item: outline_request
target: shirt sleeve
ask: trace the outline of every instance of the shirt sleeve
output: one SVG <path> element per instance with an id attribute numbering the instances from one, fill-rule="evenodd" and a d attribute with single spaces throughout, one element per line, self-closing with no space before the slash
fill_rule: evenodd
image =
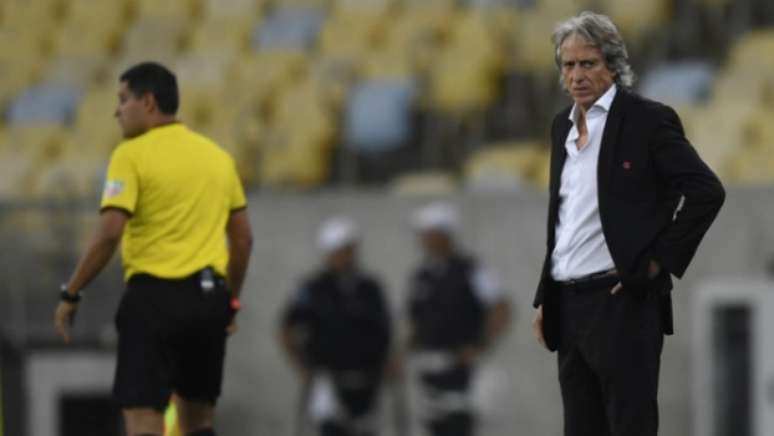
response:
<path id="1" fill-rule="evenodd" d="M 112 208 L 118 208 L 126 211 L 130 213 L 134 213 L 136 207 L 139 191 L 139 176 L 136 165 L 134 161 L 124 148 L 120 147 L 114 151 L 109 165 L 106 179 L 101 201 L 101 209 Z"/>
<path id="2" fill-rule="evenodd" d="M 497 273 L 492 269 L 481 267 L 477 267 L 473 274 L 472 281 L 473 289 L 477 298 L 486 306 L 490 306 L 503 301 L 507 298 L 507 294 L 503 288 L 501 279 Z"/>
<path id="3" fill-rule="evenodd" d="M 237 171 L 235 163 L 234 164 L 232 160 L 232 186 L 230 200 L 230 210 L 234 211 L 235 210 L 244 209 L 247 204 L 245 195 L 241 180 Z"/>

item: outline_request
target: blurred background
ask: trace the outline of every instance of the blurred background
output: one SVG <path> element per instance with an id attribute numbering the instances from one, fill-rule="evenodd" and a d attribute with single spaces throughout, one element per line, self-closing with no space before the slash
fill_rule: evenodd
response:
<path id="1" fill-rule="evenodd" d="M 626 38 L 640 93 L 674 106 L 681 116 L 689 139 L 729 188 L 728 201 L 676 293 L 677 335 L 666 340 L 661 383 L 662 434 L 669 436 L 764 436 L 774 431 L 774 342 L 763 333 L 774 329 L 774 256 L 774 2 L 767 0 L 4 0 L 0 1 L 0 355 L 2 391 L 0 425 L 8 436 L 117 435 L 117 413 L 109 402 L 115 340 L 112 318 L 122 291 L 118 258 L 89 290 L 76 327 L 77 346 L 64 349 L 54 335 L 51 321 L 59 283 L 66 279 L 94 226 L 107 162 L 121 135 L 113 116 L 119 73 L 138 61 L 157 60 L 176 71 L 181 89 L 180 119 L 232 152 L 250 196 L 250 211 L 256 242 L 237 335 L 230 340 L 224 395 L 219 408 L 220 435 L 291 435 L 297 418 L 298 384 L 274 342 L 278 311 L 301 276 L 321 261 L 313 243 L 317 224 L 331 214 L 350 214 L 363 226 L 365 264 L 386 282 L 396 318 L 403 317 L 406 276 L 420 256 L 408 223 L 412 209 L 431 199 L 444 199 L 460 206 L 464 217 L 461 239 L 503 275 L 518 313 L 509 335 L 483 367 L 477 388 L 482 435 L 556 435 L 561 433 L 561 412 L 554 356 L 540 350 L 530 336 L 531 302 L 545 248 L 545 221 L 549 126 L 554 113 L 570 103 L 559 87 L 550 35 L 556 22 L 586 9 L 609 14 Z M 384 434 L 391 434 L 389 414 L 385 412 Z"/>

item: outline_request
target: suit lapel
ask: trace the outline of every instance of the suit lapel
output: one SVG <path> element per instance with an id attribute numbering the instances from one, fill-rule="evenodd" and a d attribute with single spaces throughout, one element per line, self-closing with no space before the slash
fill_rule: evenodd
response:
<path id="1" fill-rule="evenodd" d="M 597 173 L 598 192 L 600 196 L 599 202 L 602 203 L 602 193 L 606 191 L 602 188 L 608 184 L 608 177 L 614 165 L 615 150 L 618 137 L 624 114 L 624 105 L 626 97 L 624 90 L 619 89 L 611 105 L 607 120 L 606 121 L 600 148 L 598 160 Z M 600 209 L 602 208 L 600 203 Z"/>
<path id="2" fill-rule="evenodd" d="M 555 236 L 554 231 L 558 219 L 559 201 L 559 194 L 561 183 L 561 174 L 567 155 L 565 145 L 567 137 L 572 126 L 572 124 L 568 118 L 569 109 L 561 114 L 552 134 L 552 149 L 550 174 L 549 217 L 548 215 L 549 235 L 548 244 L 552 249 L 555 242 Z"/>
<path id="3" fill-rule="evenodd" d="M 552 156 L 550 174 L 550 193 L 552 198 L 558 198 L 559 190 L 561 183 L 561 174 L 567 155 L 565 144 L 572 124 L 568 118 L 563 115 L 557 125 L 556 131 L 553 132 Z"/>

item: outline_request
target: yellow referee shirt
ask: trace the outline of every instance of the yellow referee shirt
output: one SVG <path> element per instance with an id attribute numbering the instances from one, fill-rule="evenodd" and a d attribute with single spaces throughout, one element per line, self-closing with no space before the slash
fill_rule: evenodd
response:
<path id="1" fill-rule="evenodd" d="M 178 122 L 152 129 L 144 134 L 121 143 L 112 154 L 100 208 L 119 208 L 131 214 L 122 238 L 122 255 L 126 281 L 136 273 L 146 273 L 161 278 L 173 279 L 185 277 L 209 265 L 225 276 L 228 260 L 226 226 L 230 212 L 246 207 L 246 199 L 233 160 L 229 154 L 210 140 L 190 130 Z"/>

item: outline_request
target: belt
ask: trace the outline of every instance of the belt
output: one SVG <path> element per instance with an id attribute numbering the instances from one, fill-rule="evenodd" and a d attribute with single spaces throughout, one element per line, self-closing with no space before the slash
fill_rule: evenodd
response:
<path id="1" fill-rule="evenodd" d="M 564 281 L 557 281 L 558 288 L 564 291 L 569 290 L 577 292 L 581 292 L 599 289 L 607 286 L 612 287 L 619 281 L 619 277 L 615 269 L 594 273 L 581 277 Z"/>

